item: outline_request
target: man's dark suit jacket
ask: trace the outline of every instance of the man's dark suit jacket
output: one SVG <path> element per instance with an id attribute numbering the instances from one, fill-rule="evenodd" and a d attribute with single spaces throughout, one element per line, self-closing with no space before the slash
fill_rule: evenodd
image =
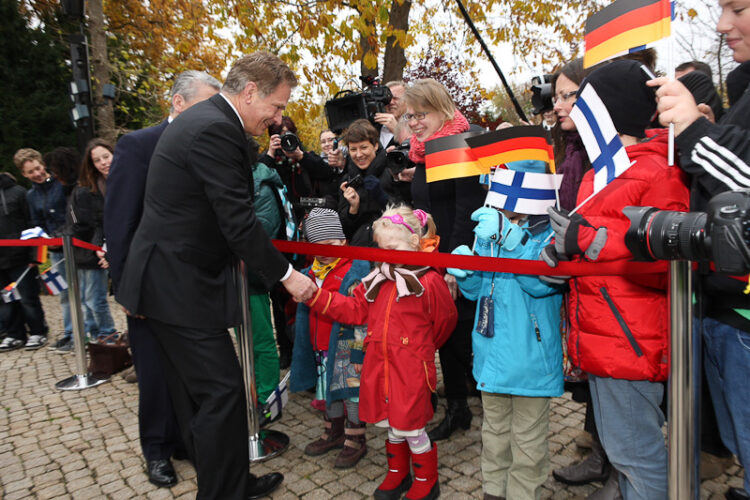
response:
<path id="1" fill-rule="evenodd" d="M 104 227 L 110 276 L 116 289 L 120 281 L 129 247 L 142 216 L 144 195 L 149 163 L 158 141 L 168 124 L 167 119 L 157 125 L 147 128 L 138 130 L 123 136 L 118 140 L 106 184 L 114 189 L 108 189 L 105 199 Z"/>
<path id="2" fill-rule="evenodd" d="M 233 278 L 233 254 L 243 259 L 251 271 L 269 288 L 283 277 L 289 266 L 288 262 L 273 246 L 255 215 L 251 197 L 252 175 L 251 167 L 256 158 L 254 144 L 249 141 L 235 112 L 221 95 L 216 95 L 184 111 L 167 127 L 158 143 L 149 167 L 142 219 L 134 236 L 116 295 L 117 300 L 128 310 L 165 323 L 194 328 L 227 328 L 238 324 L 240 320 L 237 286 Z"/>

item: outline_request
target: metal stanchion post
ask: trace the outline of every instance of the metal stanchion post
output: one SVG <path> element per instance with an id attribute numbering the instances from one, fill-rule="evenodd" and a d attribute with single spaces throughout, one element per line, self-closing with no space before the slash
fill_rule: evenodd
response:
<path id="1" fill-rule="evenodd" d="M 692 287 L 690 261 L 671 261 L 669 297 L 671 317 L 671 367 L 669 389 L 668 445 L 669 449 L 669 500 L 683 500 L 698 499 L 699 490 L 695 457 L 696 437 L 695 427 L 697 423 L 695 406 L 697 401 L 695 379 L 694 374 L 697 367 L 693 345 L 692 322 Z"/>
<path id="2" fill-rule="evenodd" d="M 240 352 L 240 360 L 243 370 L 243 374 L 246 396 L 248 421 L 250 462 L 257 462 L 269 459 L 281 453 L 288 447 L 290 439 L 287 435 L 278 431 L 263 429 L 259 429 L 259 425 L 257 413 L 257 395 L 255 378 L 253 352 L 252 329 L 246 269 L 244 262 L 240 260 L 237 266 L 237 281 L 239 285 L 240 306 L 242 313 L 242 322 L 238 330 L 238 340 Z"/>
<path id="3" fill-rule="evenodd" d="M 68 297 L 74 337 L 74 352 L 76 360 L 76 374 L 56 383 L 56 387 L 61 390 L 79 390 L 98 385 L 108 381 L 108 378 L 98 378 L 87 372 L 85 345 L 84 324 L 81 306 L 80 290 L 74 256 L 74 249 L 71 236 L 63 236 L 63 252 L 68 285 Z"/>

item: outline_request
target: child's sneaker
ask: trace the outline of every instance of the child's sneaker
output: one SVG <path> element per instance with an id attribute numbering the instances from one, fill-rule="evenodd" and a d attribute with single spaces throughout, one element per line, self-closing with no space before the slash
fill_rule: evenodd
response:
<path id="1" fill-rule="evenodd" d="M 6 337 L 0 344 L 0 352 L 5 352 L 17 349 L 23 347 L 24 343 L 23 341 L 10 337 Z"/>
<path id="2" fill-rule="evenodd" d="M 44 346 L 47 342 L 47 337 L 42 335 L 30 335 L 25 345 L 25 350 L 36 350 Z"/>
<path id="3" fill-rule="evenodd" d="M 71 337 L 67 339 L 62 339 L 56 344 L 57 348 L 55 350 L 56 353 L 64 354 L 72 352 L 73 346 L 73 341 Z"/>

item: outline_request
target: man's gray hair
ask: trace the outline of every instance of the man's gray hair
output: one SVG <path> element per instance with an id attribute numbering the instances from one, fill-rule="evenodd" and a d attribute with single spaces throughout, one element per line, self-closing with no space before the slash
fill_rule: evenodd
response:
<path id="1" fill-rule="evenodd" d="M 206 85 L 220 91 L 221 87 L 221 82 L 212 76 L 202 71 L 192 70 L 188 70 L 181 73 L 176 77 L 170 93 L 170 102 L 172 102 L 174 97 L 179 94 L 187 101 L 191 100 L 198 92 L 201 85 Z M 174 107 L 172 104 L 170 108 L 170 113 L 174 113 Z"/>
<path id="2" fill-rule="evenodd" d="M 261 51 L 244 56 L 235 62 L 232 66 L 222 88 L 226 94 L 238 95 L 250 81 L 255 83 L 261 96 L 266 96 L 272 93 L 280 84 L 285 83 L 294 88 L 297 84 L 297 80 L 293 72 L 280 58 L 270 53 Z"/>

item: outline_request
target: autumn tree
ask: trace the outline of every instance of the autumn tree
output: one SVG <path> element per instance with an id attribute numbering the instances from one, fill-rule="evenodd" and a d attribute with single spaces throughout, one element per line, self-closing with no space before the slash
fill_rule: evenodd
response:
<path id="1" fill-rule="evenodd" d="M 32 27 L 21 14 L 18 0 L 0 0 L 0 35 L 3 41 L 0 47 L 0 93 L 3 97 L 0 101 L 0 154 L 2 161 L 2 170 L 13 172 L 19 181 L 23 182 L 12 161 L 12 157 L 16 150 L 23 147 L 30 147 L 45 153 L 57 146 L 67 146 L 75 144 L 76 140 L 69 113 L 71 107 L 68 93 L 69 70 L 64 63 L 69 50 L 67 44 L 38 26 Z M 52 11 L 51 16 L 59 14 Z"/>

